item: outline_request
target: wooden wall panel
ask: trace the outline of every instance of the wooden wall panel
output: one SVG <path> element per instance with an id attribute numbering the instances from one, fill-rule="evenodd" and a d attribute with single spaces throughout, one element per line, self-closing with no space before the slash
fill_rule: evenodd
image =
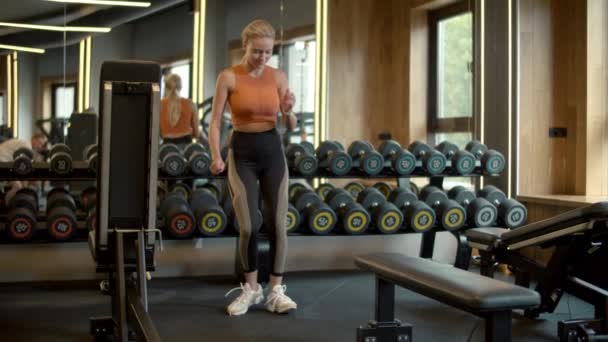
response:
<path id="1" fill-rule="evenodd" d="M 408 108 L 409 38 L 409 9 L 407 1 L 397 0 L 384 1 L 368 0 L 333 0 L 328 2 L 328 62 L 328 132 L 329 138 L 339 140 L 346 144 L 358 139 L 369 139 L 373 144 L 378 144 L 378 134 L 382 132 L 390 132 L 394 139 L 404 142 L 408 140 L 407 117 Z"/>
<path id="2" fill-rule="evenodd" d="M 408 118 L 409 136 L 409 141 L 418 140 L 427 140 L 427 121 L 428 113 L 427 109 L 428 77 L 428 69 L 429 65 L 428 56 L 429 43 L 428 11 L 425 9 L 420 9 L 416 8 L 411 10 L 410 35 L 410 66 L 409 73 L 410 77 L 409 92 L 409 114 Z"/>

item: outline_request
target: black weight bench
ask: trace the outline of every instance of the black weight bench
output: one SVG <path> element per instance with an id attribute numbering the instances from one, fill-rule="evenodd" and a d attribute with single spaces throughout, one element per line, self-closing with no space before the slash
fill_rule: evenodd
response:
<path id="1" fill-rule="evenodd" d="M 368 328 L 358 328 L 358 341 L 411 341 L 411 326 L 409 337 L 404 334 L 389 336 L 400 323 L 394 318 L 395 284 L 425 296 L 484 318 L 486 323 L 485 341 L 511 341 L 511 313 L 513 309 L 527 309 L 539 305 L 541 297 L 535 292 L 522 287 L 489 278 L 444 264 L 421 258 L 391 253 L 379 253 L 355 257 L 355 265 L 376 275 L 376 287 L 375 322 Z"/>
<path id="2" fill-rule="evenodd" d="M 541 304 L 536 308 L 525 311 L 527 316 L 535 317 L 542 313 L 554 311 L 565 291 L 593 305 L 595 309 L 595 316 L 593 320 L 573 320 L 559 322 L 558 333 L 561 341 L 569 341 L 575 333 L 577 337 L 608 334 L 608 272 L 603 268 L 608 257 L 608 202 L 599 202 L 586 207 L 574 209 L 551 218 L 510 230 L 502 228 L 478 228 L 467 231 L 466 235 L 470 246 L 479 249 L 481 260 L 481 273 L 489 277 L 493 276 L 495 263 L 511 265 L 515 274 L 516 284 L 526 287 L 530 286 L 531 278 L 535 278 L 537 284 L 535 289 L 541 297 Z M 521 252 L 522 248 L 536 246 L 543 248 L 554 247 L 555 251 L 546 265 L 528 257 Z"/>

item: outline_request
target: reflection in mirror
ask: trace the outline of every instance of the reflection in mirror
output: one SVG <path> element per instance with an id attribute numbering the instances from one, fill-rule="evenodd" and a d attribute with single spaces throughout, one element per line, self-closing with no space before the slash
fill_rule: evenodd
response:
<path id="1" fill-rule="evenodd" d="M 205 44 L 205 57 L 204 96 L 207 100 L 203 102 L 202 135 L 207 138 L 211 109 L 211 97 L 213 96 L 217 77 L 222 70 L 240 63 L 244 54 L 241 39 L 241 32 L 246 25 L 256 19 L 264 19 L 274 26 L 276 32 L 275 47 L 272 58 L 268 64 L 285 72 L 289 81 L 289 86 L 296 98 L 294 111 L 300 122 L 295 131 L 284 133 L 285 144 L 291 142 L 297 143 L 303 140 L 314 142 L 314 131 L 315 47 L 316 0 L 253 0 L 249 1 L 229 0 L 208 0 L 206 11 Z M 230 129 L 229 108 L 222 123 L 221 144 L 224 145 Z"/>

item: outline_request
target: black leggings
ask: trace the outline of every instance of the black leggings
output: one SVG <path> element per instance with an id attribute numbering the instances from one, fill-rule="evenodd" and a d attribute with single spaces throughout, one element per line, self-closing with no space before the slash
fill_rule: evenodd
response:
<path id="1" fill-rule="evenodd" d="M 284 269 L 287 249 L 286 218 L 288 206 L 288 172 L 280 137 L 275 128 L 268 131 L 256 133 L 234 132 L 231 139 L 227 161 L 229 186 L 236 218 L 240 227 L 239 246 L 242 266 L 245 272 L 257 271 L 258 265 L 257 237 L 261 223 L 256 219 L 259 206 L 260 194 L 263 201 L 264 210 L 263 214 L 265 226 L 268 234 L 272 264 L 271 275 L 282 276 Z"/>

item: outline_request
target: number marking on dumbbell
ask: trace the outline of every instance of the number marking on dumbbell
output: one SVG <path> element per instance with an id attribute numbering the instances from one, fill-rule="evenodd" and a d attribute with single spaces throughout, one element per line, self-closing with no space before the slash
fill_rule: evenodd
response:
<path id="1" fill-rule="evenodd" d="M 464 220 L 464 217 L 461 211 L 457 208 L 454 208 L 449 210 L 446 214 L 444 219 L 444 223 L 445 227 L 452 229 L 456 228 L 462 225 Z"/>
<path id="2" fill-rule="evenodd" d="M 322 212 L 320 213 L 314 217 L 313 224 L 314 230 L 320 232 L 324 232 L 326 231 L 333 226 L 334 222 L 333 218 L 330 213 L 326 212 Z"/>
<path id="3" fill-rule="evenodd" d="M 362 213 L 361 212 L 357 212 L 350 216 L 348 220 L 347 225 L 349 230 L 353 232 L 359 232 L 367 225 L 368 221 L 367 217 Z"/>
<path id="4" fill-rule="evenodd" d="M 188 234 L 193 228 L 193 223 L 191 218 L 187 215 L 180 214 L 173 217 L 170 223 L 172 231 L 177 234 L 179 235 Z"/>
<path id="5" fill-rule="evenodd" d="M 381 222 L 380 222 L 382 230 L 386 232 L 391 232 L 398 229 L 400 227 L 401 223 L 401 222 L 400 218 L 398 214 L 394 212 L 389 212 L 381 218 Z"/>
<path id="6" fill-rule="evenodd" d="M 216 213 L 211 212 L 206 214 L 201 218 L 201 226 L 204 232 L 211 233 L 216 233 L 220 230 L 223 225 L 222 219 L 220 215 Z"/>
<path id="7" fill-rule="evenodd" d="M 15 237 L 20 238 L 26 237 L 31 231 L 32 229 L 30 222 L 26 220 L 21 218 L 17 218 L 12 222 L 11 229 Z"/>
<path id="8" fill-rule="evenodd" d="M 484 208 L 481 208 L 478 213 L 478 224 L 484 226 L 489 226 L 493 224 L 496 217 L 494 212 L 492 208 L 488 207 Z"/>
<path id="9" fill-rule="evenodd" d="M 509 226 L 513 227 L 518 226 L 522 224 L 525 217 L 525 215 L 524 211 L 520 208 L 516 208 L 512 210 L 512 211 L 508 216 L 508 221 Z"/>
<path id="10" fill-rule="evenodd" d="M 428 229 L 433 223 L 432 215 L 429 212 L 425 211 L 421 211 L 414 216 L 414 225 L 412 228 L 417 231 L 424 231 Z"/>

